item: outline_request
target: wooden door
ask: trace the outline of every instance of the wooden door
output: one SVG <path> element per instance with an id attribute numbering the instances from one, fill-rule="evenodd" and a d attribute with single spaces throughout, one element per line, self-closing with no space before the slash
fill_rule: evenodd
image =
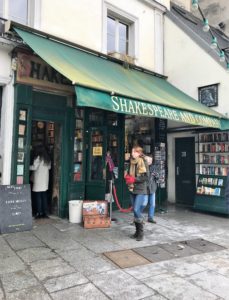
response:
<path id="1" fill-rule="evenodd" d="M 194 202 L 195 190 L 195 141 L 192 137 L 190 138 L 177 138 L 175 142 L 175 171 L 176 177 L 175 175 L 176 181 L 176 203 L 189 206 L 193 206 Z"/>

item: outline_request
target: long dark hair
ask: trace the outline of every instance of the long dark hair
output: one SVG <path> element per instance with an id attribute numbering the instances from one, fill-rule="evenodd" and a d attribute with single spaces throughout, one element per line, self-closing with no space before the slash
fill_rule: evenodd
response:
<path id="1" fill-rule="evenodd" d="M 41 146 L 37 146 L 34 150 L 34 159 L 36 159 L 39 155 L 41 161 L 42 159 L 44 162 L 44 164 L 48 165 L 51 161 L 46 149 L 45 148 L 44 146 L 40 145 Z"/>

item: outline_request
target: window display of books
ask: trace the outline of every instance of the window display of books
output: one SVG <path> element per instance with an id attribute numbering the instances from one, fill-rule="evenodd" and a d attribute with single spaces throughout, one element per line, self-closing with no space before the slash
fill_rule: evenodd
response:
<path id="1" fill-rule="evenodd" d="M 198 182 L 197 185 L 197 194 L 202 195 L 222 196 L 223 196 L 224 190 L 225 179 L 222 177 L 223 178 L 204 176 L 199 176 Z"/>
<path id="2" fill-rule="evenodd" d="M 83 119 L 84 113 L 83 109 L 77 109 L 79 108 L 75 109 L 75 118 L 76 116 L 75 123 L 75 132 L 73 150 L 73 159 L 74 163 L 73 170 L 73 181 L 78 181 L 82 180 L 82 170 L 83 152 L 83 148 L 84 144 L 83 135 L 84 121 Z"/>
<path id="3" fill-rule="evenodd" d="M 228 210 L 227 205 L 225 198 L 225 189 L 227 182 L 227 177 L 229 170 L 229 131 L 216 131 L 218 132 L 199 133 L 196 140 L 196 183 L 197 181 L 196 194 L 194 204 L 194 208 L 200 210 L 228 214 Z"/>

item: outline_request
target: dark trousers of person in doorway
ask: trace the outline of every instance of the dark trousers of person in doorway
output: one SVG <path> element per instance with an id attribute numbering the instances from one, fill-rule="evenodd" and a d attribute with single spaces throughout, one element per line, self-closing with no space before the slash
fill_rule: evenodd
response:
<path id="1" fill-rule="evenodd" d="M 48 213 L 47 196 L 47 191 L 44 191 L 40 192 L 34 192 L 36 201 L 36 217 L 48 217 Z"/>

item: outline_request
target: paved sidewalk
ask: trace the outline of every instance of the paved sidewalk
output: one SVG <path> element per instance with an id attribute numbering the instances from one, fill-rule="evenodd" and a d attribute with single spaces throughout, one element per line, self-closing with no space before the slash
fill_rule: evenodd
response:
<path id="1" fill-rule="evenodd" d="M 113 213 L 118 222 L 112 222 L 111 229 L 100 229 L 86 230 L 79 225 L 71 224 L 66 220 L 52 218 L 47 221 L 34 222 L 33 231 L 0 235 L 0 299 L 44 300 L 49 299 L 60 300 L 64 299 L 91 300 L 116 299 L 120 300 L 129 299 L 161 300 L 166 299 L 196 299 L 229 299 L 229 219 L 227 218 L 197 213 L 185 210 L 176 210 L 171 208 L 167 214 L 156 214 L 157 224 L 145 223 L 145 239 L 140 243 L 129 237 L 135 229 L 131 224 L 132 214 Z M 130 268 L 120 268 L 103 255 L 104 252 L 122 250 L 163 244 L 200 238 L 224 247 L 220 250 L 157 262 L 147 264 Z"/>

